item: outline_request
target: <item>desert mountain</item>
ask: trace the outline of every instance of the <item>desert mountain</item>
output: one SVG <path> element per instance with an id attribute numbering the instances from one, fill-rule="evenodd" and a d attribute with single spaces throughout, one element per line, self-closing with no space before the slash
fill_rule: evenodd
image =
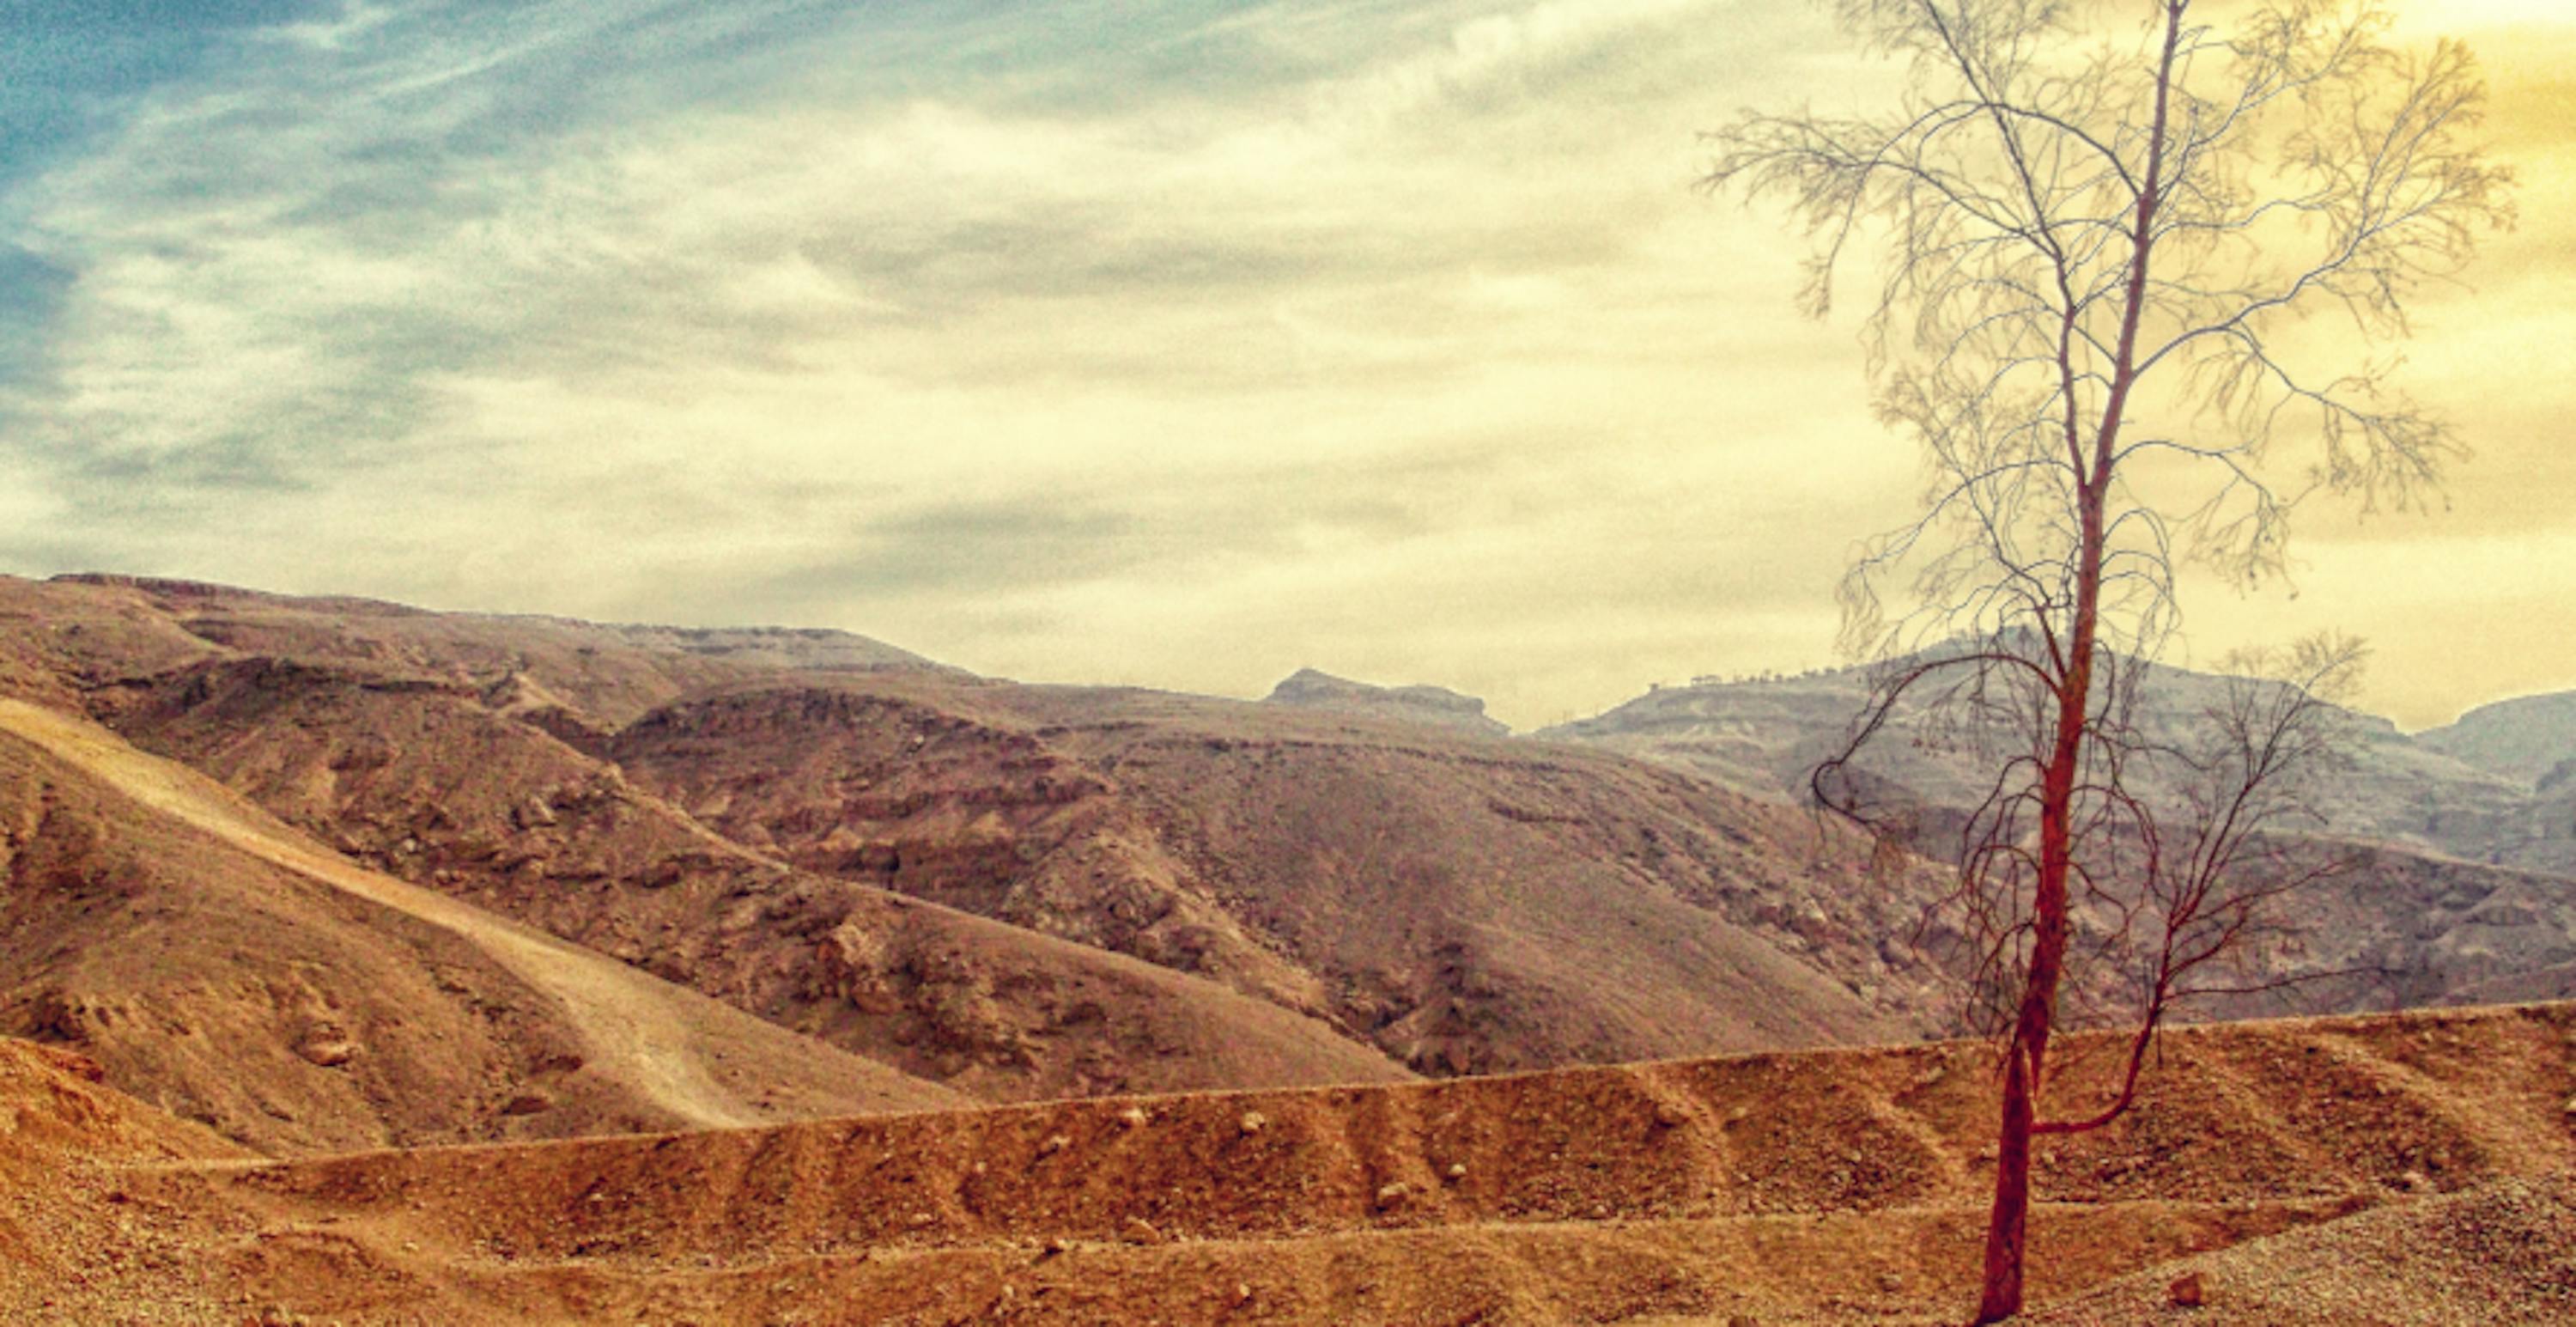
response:
<path id="1" fill-rule="evenodd" d="M 2549 748 L 2576 759 L 2576 729 L 2554 735 L 2547 724 L 2535 724 L 2507 760 L 2503 743 L 2475 737 L 2493 725 L 2485 720 L 2435 732 L 2408 738 L 2385 719 L 2344 709 L 2329 713 L 2340 761 L 2318 781 L 2312 798 L 2323 834 L 2527 869 L 2559 869 L 2576 849 L 2576 826 L 2533 822 L 2533 778 L 2520 773 Z M 1703 679 L 1688 686 L 1660 687 L 1593 718 L 1543 731 L 1540 737 L 1596 745 L 1687 767 L 1750 791 L 1803 797 L 1807 771 L 1839 749 L 1869 693 L 1870 670 L 1849 668 L 1746 681 Z M 1889 736 L 1873 743 L 1860 762 L 1867 770 L 1930 806 L 1962 806 L 1981 796 L 1991 769 L 1959 738 L 1933 730 L 1920 709 L 1901 711 Z M 2148 668 L 2138 722 L 2152 736 L 2179 742 L 2224 702 L 2228 678 L 2161 665 Z M 2491 752 L 2485 764 L 2462 758 L 2462 752 Z M 2542 699 L 2516 703 L 2548 708 Z"/>
<path id="2" fill-rule="evenodd" d="M 891 676 L 765 682 L 683 701 L 631 724 L 608 749 L 626 773 L 729 837 L 778 852 L 806 869 L 856 879 L 1211 977 L 1242 992 L 1314 1014 L 1419 1069 L 1451 1073 L 1678 1052 L 1689 1046 L 1761 1047 L 1890 1035 L 1911 1028 L 1906 1001 L 1938 978 L 1903 954 L 1878 964 L 1883 986 L 1864 995 L 1800 957 L 1810 945 L 1876 943 L 1857 923 L 1829 937 L 1799 901 L 1829 894 L 1896 926 L 1906 895 L 1865 882 L 1860 844 L 1818 837 L 1812 820 L 1634 762 L 1462 736 L 1404 724 L 1150 692 L 976 684 Z"/>
<path id="3" fill-rule="evenodd" d="M 292 599 L 194 584 L 82 578 L 0 586 L 0 680 L 36 707 L 93 716 L 139 748 L 208 775 L 362 871 L 528 925 L 890 1069 L 992 1101 L 1088 1093 L 1333 1082 L 1919 1035 L 1950 1010 L 1947 977 L 1892 935 L 1908 924 L 1923 882 L 1869 872 L 1864 845 L 1801 814 L 1636 761 L 1331 710 L 979 680 L 852 636 L 780 632 L 693 633 L 425 612 L 365 601 Z"/>
<path id="4" fill-rule="evenodd" d="M 2552 697 L 2498 707 L 2535 716 L 2526 725 L 2508 725 L 2481 710 L 2454 728 L 2409 738 L 2384 719 L 2348 711 L 2333 711 L 2340 761 L 2313 783 L 2318 852 L 2342 860 L 2346 869 L 2302 894 L 2303 940 L 2283 971 L 2303 978 L 2339 974 L 2219 1010 L 2235 1016 L 2576 996 L 2576 824 L 2576 785 L 2530 783 L 2521 776 L 2553 751 L 2576 758 L 2576 737 L 2561 737 L 2544 716 L 2559 711 Z M 1605 714 L 1539 734 L 1547 739 L 1609 749 L 1692 771 L 1760 796 L 1799 798 L 1808 770 L 1839 747 L 1866 696 L 1868 673 L 1850 668 L 1789 677 L 1660 687 Z M 1928 728 L 1919 712 L 1904 714 L 1862 761 L 1890 798 L 1922 804 L 1935 827 L 1982 795 L 1985 766 L 1960 744 Z M 2150 671 L 2142 723 L 2177 742 L 2222 699 L 2225 678 L 2159 666 Z M 2491 769 L 2459 758 L 2476 753 Z"/>
<path id="5" fill-rule="evenodd" d="M 1502 738 L 1397 712 L 984 680 L 837 632 L 696 632 L 425 612 L 365 601 L 293 599 L 193 584 L 90 578 L 0 586 L 0 682 L 46 713 L 91 715 L 137 747 L 216 781 L 354 869 L 520 924 L 811 1038 L 904 1079 L 996 1102 L 1086 1094 L 1352 1082 L 1911 1037 L 1958 1026 L 1947 933 L 1918 927 L 1941 883 L 1934 867 L 1873 861 L 1865 841 L 1782 800 L 1782 782 L 1841 730 L 1860 685 L 1848 675 L 1665 690 L 1545 740 Z M 2272 1014 L 2576 994 L 2576 895 L 2560 876 L 2446 857 L 2413 831 L 2378 838 L 2308 909 L 2317 922 L 2293 975 L 2339 974 L 2216 1012 Z M 2469 808 L 2432 813 L 2450 824 L 2519 806 L 2517 786 L 2355 716 L 2363 773 L 2336 805 L 2360 824 L 2399 825 L 2426 789 Z M 1939 750 L 1902 747 L 1886 778 L 1939 792 L 1965 778 Z M 231 986 L 263 989 L 284 956 L 263 952 Z M 51 1035 L 30 993 L 5 1028 Z"/>
<path id="6" fill-rule="evenodd" d="M 2451 724 L 2414 734 L 2411 740 L 2418 745 L 2445 754 L 2469 766 L 2526 784 L 2548 787 L 2563 784 L 2576 776 L 2576 719 L 2576 691 L 2523 697 L 2481 706 L 2468 711 Z"/>
<path id="7" fill-rule="evenodd" d="M 1942 1321 L 1964 1300 L 1982 1214 L 1991 1052 L 1964 1042 L 1782 1055 L 1782 1046 L 1912 1041 L 1945 1025 L 1956 989 L 1916 921 L 1941 879 L 1781 800 L 1779 779 L 1849 716 L 1828 677 L 1737 696 L 1665 694 L 1548 741 L 1500 737 L 1396 707 L 1258 702 L 984 680 L 836 632 L 697 632 L 460 615 L 143 580 L 0 581 L 0 1028 L 47 1044 L 0 1041 L 0 1322 L 298 1320 L 1101 1321 Z M 2289 1323 L 2435 1301 L 2491 1321 L 2549 1321 L 2562 1304 L 2576 1012 L 2547 1006 L 2177 1031 L 2137 1116 L 2041 1152 L 2035 1299 L 2065 1321 L 2132 1320 L 2187 1271 L 2217 1306 Z M 2364 771 L 2330 808 L 2362 855 L 2310 908 L 2307 1001 L 2339 1007 L 2556 995 L 2576 986 L 2567 879 L 2444 854 L 2440 837 L 2523 814 L 2550 781 L 2476 767 L 2354 715 Z M 2067 1099 L 2098 1095 L 2111 1043 L 2069 1037 Z M 1880 775 L 1938 795 L 1953 767 L 1930 745 Z"/>
<path id="8" fill-rule="evenodd" d="M 860 884 L 817 876 L 718 836 L 609 766 L 487 702 L 483 691 L 408 672 L 253 658 L 196 665 L 113 692 L 114 722 L 137 743 L 191 763 L 369 867 L 513 918 L 850 1051 L 989 1099 L 1283 1082 L 1362 1081 L 1403 1076 L 1396 1066 L 1308 1018 L 1147 963 L 1012 928 Z"/>
<path id="9" fill-rule="evenodd" d="M 1483 700 L 1436 686 L 1416 685 L 1385 687 L 1343 679 L 1311 668 L 1302 668 L 1277 684 L 1265 700 L 1270 703 L 1330 710 L 1353 714 L 1414 721 L 1492 736 L 1506 735 L 1510 729 L 1485 715 Z"/>

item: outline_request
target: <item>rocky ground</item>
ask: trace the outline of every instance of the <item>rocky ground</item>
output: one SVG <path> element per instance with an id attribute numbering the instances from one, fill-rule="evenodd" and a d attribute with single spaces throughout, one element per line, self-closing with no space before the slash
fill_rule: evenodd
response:
<path id="1" fill-rule="evenodd" d="M 0 1319 L 11 1322 L 256 1321 L 446 1324 L 563 1321 L 803 1323 L 1123 1322 L 1442 1323 L 1954 1321 L 1971 1296 L 1987 1173 L 1988 1049 L 1973 1043 L 1687 1061 L 1376 1087 L 1111 1099 L 693 1133 L 256 1161 L 84 1080 L 79 1062 L 32 1047 L 6 1047 L 7 1161 L 49 1208 L 9 1226 Z M 2176 1313 L 2207 1322 L 2551 1322 L 2566 1288 L 2568 1172 L 2576 1163 L 2576 1006 L 2198 1028 L 2174 1035 L 2142 1110 L 2128 1122 L 2042 1151 L 2033 1251 L 2033 1302 L 2043 1321 L 2130 1323 Z M 2066 1100 L 2091 1100 L 2100 1047 L 2077 1041 Z"/>

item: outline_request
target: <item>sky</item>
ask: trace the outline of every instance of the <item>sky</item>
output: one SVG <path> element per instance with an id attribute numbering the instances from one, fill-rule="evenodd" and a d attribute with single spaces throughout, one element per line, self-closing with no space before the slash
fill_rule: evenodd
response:
<path id="1" fill-rule="evenodd" d="M 1296 667 L 1465 690 L 1522 728 L 1593 714 L 1662 681 L 1836 663 L 1833 586 L 1855 541 L 1904 517 L 1920 483 L 1914 454 L 1869 415 L 1857 321 L 1794 312 L 1801 242 L 1777 212 L 1695 192 L 1709 131 L 1746 105 L 1778 108 L 1889 83 L 1814 7 L 1763 0 L 991 4 L 980 0 L 0 0 L 0 572 L 111 570 L 482 610 L 690 624 L 840 626 L 990 675 L 1258 696 Z M 2421 307 L 2404 381 L 2475 449 L 2435 514 L 2301 517 L 2294 591 L 2188 587 L 2190 656 L 2334 626 L 2375 646 L 2362 705 L 2420 728 L 2481 702 L 2576 683 L 2576 12 L 2556 0 L 2400 3 L 2400 36 L 2468 39 L 2491 78 L 2495 153 L 2520 169 L 2522 224 Z"/>

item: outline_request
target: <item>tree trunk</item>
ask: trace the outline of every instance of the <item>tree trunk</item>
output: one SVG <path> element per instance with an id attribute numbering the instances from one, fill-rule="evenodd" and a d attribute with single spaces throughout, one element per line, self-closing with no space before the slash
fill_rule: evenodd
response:
<path id="1" fill-rule="evenodd" d="M 2029 969 L 2007 1053 L 2005 1090 L 1998 1139 L 1996 1186 L 1990 1217 L 1978 1323 L 1992 1323 L 2015 1316 L 2022 1306 L 2031 1145 L 2056 1000 L 2070 928 L 2067 885 L 2072 853 L 2072 802 L 2089 702 L 2101 525 L 2098 503 L 2087 503 L 2085 516 L 2086 562 L 2094 573 L 2080 587 L 2070 667 L 2060 686 L 2056 740 L 2042 782 L 2040 866 L 2033 897 L 2033 934 Z"/>
<path id="2" fill-rule="evenodd" d="M 2088 451 L 2071 432 L 2067 440 L 2076 485 L 2080 524 L 2073 610 L 2056 685 L 2055 730 L 2041 786 L 2039 863 L 2033 894 L 2030 965 L 2007 1054 L 2007 1072 L 1978 1324 L 2015 1317 L 2022 1307 L 2031 1144 L 2070 926 L 2068 897 L 2075 792 L 2087 729 L 2106 545 L 2105 506 L 2114 475 L 2117 442 L 2135 375 L 2137 337 L 2144 309 L 2154 222 L 2160 198 L 2173 75 L 2187 0 L 2165 0 L 2163 42 L 2143 185 L 2137 199 L 2120 334 L 2100 423 Z"/>
<path id="3" fill-rule="evenodd" d="M 2008 1062 L 1998 1151 L 1996 1185 L 1986 1246 L 1984 1280 L 1976 1323 L 1994 1323 L 2014 1316 L 2022 1305 L 2030 1149 L 2035 1108 L 2024 1060 L 2016 1047 Z"/>

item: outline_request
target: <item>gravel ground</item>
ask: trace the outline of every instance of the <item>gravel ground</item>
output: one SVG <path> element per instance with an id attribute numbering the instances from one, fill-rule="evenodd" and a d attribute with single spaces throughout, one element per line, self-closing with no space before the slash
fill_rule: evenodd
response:
<path id="1" fill-rule="evenodd" d="M 2146 1270 L 2029 1318 L 2033 1322 L 2055 1324 L 2203 1323 L 2304 1325 L 2380 1324 L 2409 1327 L 2576 1323 L 2576 1175 L 2499 1179 L 2450 1195 L 2398 1202 L 2370 1212 Z M 2178 1284 L 2196 1274 L 2203 1303 L 2197 1308 L 2176 1304 Z"/>

